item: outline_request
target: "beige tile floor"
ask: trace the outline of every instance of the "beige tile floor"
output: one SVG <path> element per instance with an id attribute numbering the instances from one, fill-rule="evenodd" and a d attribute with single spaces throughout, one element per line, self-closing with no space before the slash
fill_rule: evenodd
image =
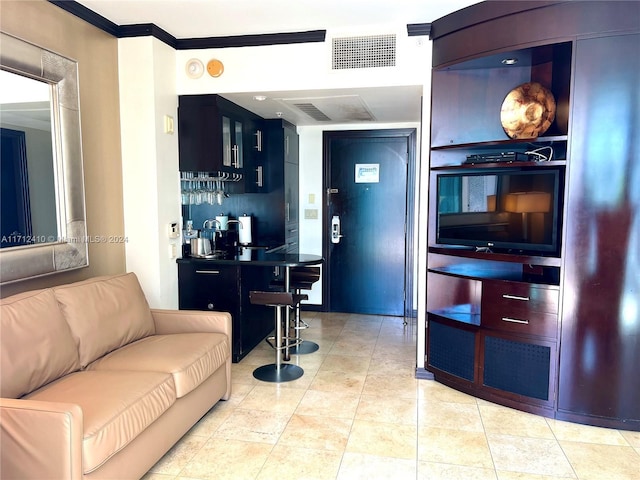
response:
<path id="1" fill-rule="evenodd" d="M 547 480 L 565 478 L 585 480 L 623 480 L 640 479 L 640 432 L 621 431 L 567 423 L 524 413 L 474 398 L 432 381 L 415 379 L 415 319 L 403 326 L 402 318 L 331 313 L 303 312 L 311 327 L 303 335 L 321 346 L 316 353 L 291 358 L 306 371 L 301 379 L 283 384 L 273 384 L 255 380 L 251 373 L 257 366 L 273 362 L 273 352 L 265 342 L 232 368 L 233 393 L 229 401 L 218 403 L 153 467 L 143 480 L 339 479 Z"/>

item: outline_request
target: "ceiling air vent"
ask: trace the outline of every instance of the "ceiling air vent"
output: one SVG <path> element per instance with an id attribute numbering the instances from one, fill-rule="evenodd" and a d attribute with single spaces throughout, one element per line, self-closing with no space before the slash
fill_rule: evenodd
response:
<path id="1" fill-rule="evenodd" d="M 332 43 L 332 70 L 367 68 L 376 67 L 387 67 L 396 65 L 396 34 L 387 34 L 386 35 L 358 36 L 333 38 Z"/>
<path id="2" fill-rule="evenodd" d="M 320 110 L 312 103 L 294 103 L 294 105 L 306 114 L 312 118 L 317 121 L 330 121 L 331 119 Z"/>
<path id="3" fill-rule="evenodd" d="M 374 121 L 374 117 L 361 97 L 357 95 L 335 95 L 331 96 L 303 97 L 274 99 L 284 104 L 288 107 L 294 107 L 301 111 L 318 122 L 325 122 L 329 121 L 338 122 L 353 122 Z"/>

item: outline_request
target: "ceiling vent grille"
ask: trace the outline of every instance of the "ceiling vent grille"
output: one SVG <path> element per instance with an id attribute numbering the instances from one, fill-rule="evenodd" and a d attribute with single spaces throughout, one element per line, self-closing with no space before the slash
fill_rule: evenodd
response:
<path id="1" fill-rule="evenodd" d="M 330 121 L 331 119 L 314 105 L 311 103 L 294 103 L 294 105 L 306 114 L 312 118 L 317 121 Z"/>
<path id="2" fill-rule="evenodd" d="M 332 43 L 332 70 L 355 69 L 378 67 L 388 67 L 396 65 L 396 34 L 387 34 L 386 35 L 358 36 L 333 38 Z"/>

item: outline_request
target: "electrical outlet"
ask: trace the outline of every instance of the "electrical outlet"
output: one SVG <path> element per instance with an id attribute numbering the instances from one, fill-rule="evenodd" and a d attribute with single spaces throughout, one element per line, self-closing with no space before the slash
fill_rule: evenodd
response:
<path id="1" fill-rule="evenodd" d="M 318 219 L 318 209 L 305 209 L 304 212 L 304 218 L 307 219 Z"/>

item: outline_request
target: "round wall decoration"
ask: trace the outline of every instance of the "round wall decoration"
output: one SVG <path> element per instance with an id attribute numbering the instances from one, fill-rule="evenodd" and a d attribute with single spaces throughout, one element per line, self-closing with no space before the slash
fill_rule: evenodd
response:
<path id="1" fill-rule="evenodd" d="M 224 71 L 224 66 L 222 62 L 221 61 L 216 59 L 213 59 L 208 62 L 207 66 L 207 70 L 210 76 L 214 77 L 218 77 L 221 76 Z"/>
<path id="2" fill-rule="evenodd" d="M 194 79 L 200 78 L 204 72 L 204 65 L 199 59 L 193 58 L 188 60 L 185 67 L 185 70 L 188 77 Z"/>
<path id="3" fill-rule="evenodd" d="M 502 126 L 507 135 L 512 139 L 523 138 L 534 138 L 546 132 L 554 120 L 556 109 L 556 104 L 553 94 L 547 88 L 536 82 L 529 82 L 518 86 L 508 93 L 502 104 L 500 115 Z"/>

